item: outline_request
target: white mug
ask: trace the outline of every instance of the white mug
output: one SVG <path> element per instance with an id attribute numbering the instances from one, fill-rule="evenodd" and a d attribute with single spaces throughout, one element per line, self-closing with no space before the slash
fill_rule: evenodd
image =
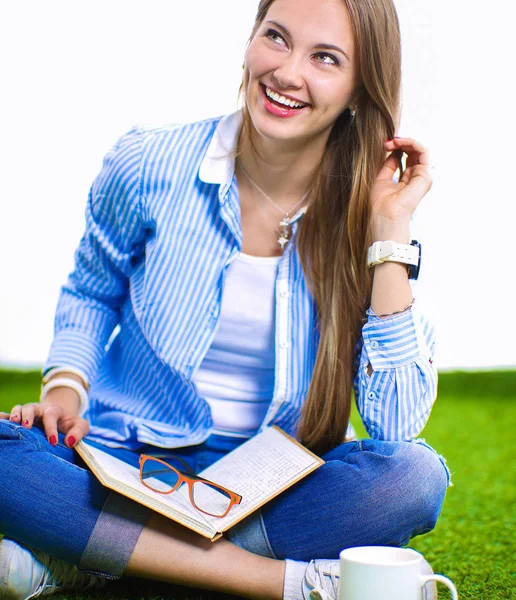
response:
<path id="1" fill-rule="evenodd" d="M 345 549 L 340 554 L 340 573 L 339 600 L 421 600 L 423 586 L 430 581 L 437 581 L 446 585 L 451 591 L 453 600 L 458 600 L 458 593 L 453 583 L 446 577 L 437 574 L 425 575 L 421 574 L 422 555 L 413 549 L 382 546 L 365 546 Z"/>

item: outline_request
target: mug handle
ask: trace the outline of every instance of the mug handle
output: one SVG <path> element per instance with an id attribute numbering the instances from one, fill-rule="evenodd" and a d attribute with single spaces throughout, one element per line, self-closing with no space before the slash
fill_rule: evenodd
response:
<path id="1" fill-rule="evenodd" d="M 448 578 L 442 575 L 436 574 L 425 576 L 421 576 L 420 579 L 422 586 L 426 584 L 427 582 L 432 581 L 436 581 L 442 583 L 447 586 L 450 590 L 452 594 L 452 600 L 458 600 L 458 593 L 456 588 L 452 581 Z"/>

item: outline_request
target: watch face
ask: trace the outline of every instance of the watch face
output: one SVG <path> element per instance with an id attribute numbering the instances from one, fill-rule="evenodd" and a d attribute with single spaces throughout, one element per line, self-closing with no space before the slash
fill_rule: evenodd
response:
<path id="1" fill-rule="evenodd" d="M 417 280 L 420 270 L 421 264 L 422 248 L 420 243 L 416 240 L 412 240 L 410 245 L 419 248 L 419 257 L 417 266 L 413 265 L 408 265 L 408 273 L 409 279 Z"/>

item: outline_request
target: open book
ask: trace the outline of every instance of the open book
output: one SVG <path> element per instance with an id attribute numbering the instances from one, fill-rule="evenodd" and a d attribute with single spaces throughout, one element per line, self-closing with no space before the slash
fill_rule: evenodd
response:
<path id="1" fill-rule="evenodd" d="M 169 494 L 161 494 L 146 487 L 141 483 L 138 469 L 102 451 L 84 441 L 79 442 L 75 447 L 80 456 L 103 485 L 144 505 L 214 541 L 220 538 L 224 532 L 323 464 L 322 460 L 280 429 L 274 426 L 267 428 L 232 451 L 197 475 L 225 487 L 243 497 L 240 504 L 234 505 L 225 517 L 212 517 L 197 510 L 189 501 L 188 486 L 183 484 L 175 491 Z"/>

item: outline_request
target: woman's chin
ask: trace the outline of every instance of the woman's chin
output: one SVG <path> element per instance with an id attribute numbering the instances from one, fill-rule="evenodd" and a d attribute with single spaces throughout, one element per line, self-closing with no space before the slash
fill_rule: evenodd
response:
<path id="1" fill-rule="evenodd" d="M 313 145 L 324 147 L 332 127 L 325 129 L 306 126 L 306 123 L 301 126 L 292 122 L 279 122 L 266 118 L 254 118 L 251 114 L 251 121 L 256 139 L 260 139 L 267 140 L 268 143 L 276 143 L 282 146 L 288 146 L 295 149 L 297 147 L 306 149 L 307 145 L 315 144 Z"/>
<path id="2" fill-rule="evenodd" d="M 295 122 L 296 117 L 289 119 L 282 119 L 268 113 L 264 109 L 260 110 L 249 110 L 252 125 L 257 135 L 271 141 L 275 140 L 282 143 L 306 140 L 307 134 L 305 123 L 301 124 L 299 121 Z"/>

